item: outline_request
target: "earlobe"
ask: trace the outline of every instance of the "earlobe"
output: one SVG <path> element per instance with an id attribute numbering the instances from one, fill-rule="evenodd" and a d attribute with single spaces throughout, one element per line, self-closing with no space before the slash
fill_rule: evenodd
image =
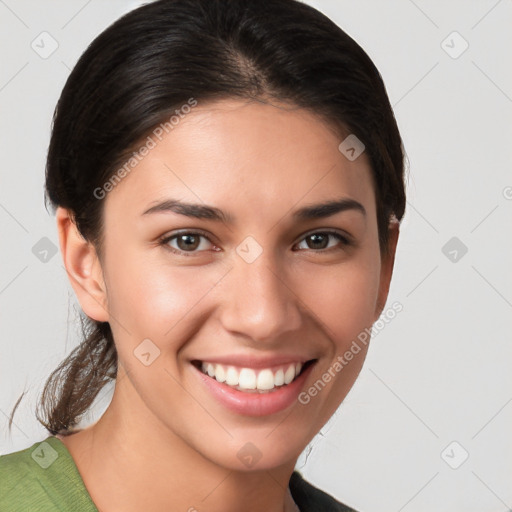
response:
<path id="1" fill-rule="evenodd" d="M 400 226 L 399 221 L 395 219 L 390 222 L 388 230 L 388 253 L 382 257 L 379 290 L 375 313 L 374 322 L 378 319 L 382 312 L 386 303 L 389 291 L 393 271 Z"/>
<path id="2" fill-rule="evenodd" d="M 100 262 L 93 244 L 84 239 L 78 230 L 70 212 L 62 207 L 57 207 L 56 216 L 60 247 L 66 272 L 80 304 L 85 314 L 95 320 L 102 322 L 109 322 L 107 295 Z"/>

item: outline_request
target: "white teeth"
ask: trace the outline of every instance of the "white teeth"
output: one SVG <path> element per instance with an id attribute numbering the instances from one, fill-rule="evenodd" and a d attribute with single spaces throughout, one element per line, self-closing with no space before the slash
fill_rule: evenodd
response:
<path id="1" fill-rule="evenodd" d="M 261 390 L 268 390 L 273 389 L 275 385 L 275 381 L 273 373 L 270 369 L 264 369 L 258 374 L 257 383 L 257 388 Z"/>
<path id="2" fill-rule="evenodd" d="M 229 366 L 226 375 L 226 384 L 230 385 L 231 386 L 237 386 L 239 382 L 239 375 L 238 371 L 234 368 Z"/>
<path id="3" fill-rule="evenodd" d="M 281 369 L 279 369 L 276 373 L 274 377 L 274 382 L 275 386 L 282 386 L 284 383 L 284 371 Z"/>
<path id="4" fill-rule="evenodd" d="M 291 383 L 295 376 L 295 365 L 291 364 L 287 369 L 284 375 L 284 383 L 287 384 Z"/>
<path id="5" fill-rule="evenodd" d="M 238 384 L 241 389 L 256 389 L 256 375 L 254 370 L 246 368 L 242 368 L 239 375 L 239 380 Z"/>
<path id="6" fill-rule="evenodd" d="M 290 384 L 300 373 L 303 367 L 303 363 L 291 363 L 278 369 L 274 372 L 269 368 L 263 369 L 258 371 L 250 368 L 236 368 L 232 366 L 226 366 L 219 364 L 204 362 L 201 365 L 202 372 L 206 374 L 220 382 L 239 389 L 240 390 L 247 390 L 268 391 L 277 387 Z"/>
<path id="7" fill-rule="evenodd" d="M 225 382 L 226 378 L 226 373 L 224 367 L 221 365 L 216 365 L 215 372 L 215 379 L 219 382 Z"/>

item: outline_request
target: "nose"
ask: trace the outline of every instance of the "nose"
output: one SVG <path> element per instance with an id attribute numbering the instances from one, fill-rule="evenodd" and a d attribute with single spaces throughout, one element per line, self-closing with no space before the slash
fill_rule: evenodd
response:
<path id="1" fill-rule="evenodd" d="M 222 283 L 222 290 L 219 290 L 222 302 L 220 319 L 224 328 L 232 334 L 244 337 L 258 343 L 270 344 L 275 340 L 282 339 L 285 334 L 300 329 L 303 317 L 300 306 L 301 300 L 290 279 L 290 273 L 280 267 L 271 256 L 266 254 L 271 252 L 264 251 L 254 262 L 248 263 L 237 256 L 233 267 Z"/>

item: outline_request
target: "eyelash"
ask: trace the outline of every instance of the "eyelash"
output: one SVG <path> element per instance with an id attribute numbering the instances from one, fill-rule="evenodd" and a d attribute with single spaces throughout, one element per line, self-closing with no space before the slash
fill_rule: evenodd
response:
<path id="1" fill-rule="evenodd" d="M 207 234 L 201 231 L 183 231 L 169 236 L 165 236 L 159 240 L 159 245 L 164 246 L 172 252 L 176 254 L 188 257 L 197 255 L 204 251 L 193 251 L 189 252 L 176 249 L 168 245 L 170 241 L 180 236 L 185 235 L 201 236 L 207 239 L 210 243 L 214 245 Z M 299 242 L 299 243 L 316 234 L 330 235 L 340 241 L 342 246 L 347 247 L 354 245 L 352 241 L 347 237 L 336 231 L 330 230 L 319 230 L 306 234 Z M 340 247 L 332 247 L 325 249 L 306 249 L 318 253 L 329 252 L 332 250 L 341 250 Z"/>

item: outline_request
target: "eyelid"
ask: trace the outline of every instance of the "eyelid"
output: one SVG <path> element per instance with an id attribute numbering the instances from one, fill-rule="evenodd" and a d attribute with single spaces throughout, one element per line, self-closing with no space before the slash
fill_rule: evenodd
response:
<path id="1" fill-rule="evenodd" d="M 209 240 L 210 242 L 211 240 L 212 235 L 200 229 L 196 228 L 191 229 L 183 228 L 184 229 L 179 229 L 170 233 L 168 233 L 159 238 L 161 239 L 160 240 L 173 238 L 179 235 L 186 234 L 199 235 L 203 236 Z"/>

